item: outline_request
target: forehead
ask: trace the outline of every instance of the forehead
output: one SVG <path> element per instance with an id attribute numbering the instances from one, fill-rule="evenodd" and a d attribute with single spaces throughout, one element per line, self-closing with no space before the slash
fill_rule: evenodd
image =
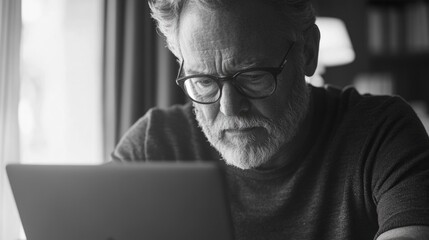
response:
<path id="1" fill-rule="evenodd" d="M 287 23 L 273 7 L 262 2 L 249 0 L 242 6 L 228 6 L 227 8 L 216 10 L 202 8 L 191 3 L 186 6 L 181 15 L 178 38 L 183 58 L 187 64 L 210 63 L 208 62 L 215 61 L 237 65 L 258 62 L 264 63 L 272 60 L 273 56 L 277 56 L 279 51 L 285 51 L 288 37 L 287 30 Z M 284 27 L 284 31 L 279 29 Z"/>

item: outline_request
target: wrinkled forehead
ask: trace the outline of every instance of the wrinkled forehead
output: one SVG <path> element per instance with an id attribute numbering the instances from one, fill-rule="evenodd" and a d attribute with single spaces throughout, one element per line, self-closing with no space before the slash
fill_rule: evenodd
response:
<path id="1" fill-rule="evenodd" d="M 249 0 L 244 4 L 236 4 L 217 9 L 202 7 L 191 2 L 184 7 L 180 18 L 178 38 L 179 42 L 179 47 L 183 54 L 194 53 L 201 56 L 221 54 L 232 55 L 222 57 L 227 58 L 236 58 L 240 56 L 246 57 L 246 53 L 253 52 L 265 53 L 269 55 L 281 50 L 289 36 L 287 33 L 288 26 L 287 22 L 277 10 L 271 5 L 266 4 L 262 1 Z"/>

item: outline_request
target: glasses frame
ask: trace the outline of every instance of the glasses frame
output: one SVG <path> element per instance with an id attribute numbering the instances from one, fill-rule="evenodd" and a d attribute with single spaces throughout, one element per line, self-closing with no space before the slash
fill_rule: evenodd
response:
<path id="1" fill-rule="evenodd" d="M 292 42 L 286 53 L 283 58 L 279 67 L 255 67 L 241 70 L 231 75 L 222 77 L 218 77 L 213 75 L 203 74 L 197 74 L 181 77 L 182 72 L 183 70 L 184 60 L 181 61 L 180 68 L 176 78 L 176 83 L 184 92 L 188 98 L 197 103 L 202 104 L 211 104 L 217 102 L 221 98 L 222 94 L 222 87 L 224 82 L 230 81 L 237 91 L 241 94 L 247 98 L 252 99 L 261 99 L 266 98 L 272 95 L 276 91 L 278 83 L 278 78 L 277 80 L 278 75 L 282 72 L 288 60 L 288 56 L 293 47 L 295 43 Z M 247 95 L 238 85 L 235 80 L 238 75 L 248 72 L 252 72 L 253 71 L 265 71 L 272 74 L 274 79 L 274 87 L 272 91 L 268 95 L 259 97 L 255 97 Z M 217 84 L 219 88 L 219 97 L 215 101 L 207 102 L 201 102 L 194 99 L 190 97 L 186 90 L 184 82 L 188 79 L 197 77 L 206 77 L 214 80 Z"/>

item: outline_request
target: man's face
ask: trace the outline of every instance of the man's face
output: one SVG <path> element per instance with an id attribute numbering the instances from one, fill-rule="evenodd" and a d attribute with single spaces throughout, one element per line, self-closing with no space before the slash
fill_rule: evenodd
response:
<path id="1" fill-rule="evenodd" d="M 256 100 L 246 98 L 240 94 L 230 82 L 223 83 L 222 96 L 218 102 L 206 105 L 194 103 L 196 118 L 209 141 L 221 154 L 227 163 L 243 169 L 262 167 L 270 167 L 282 148 L 295 136 L 299 125 L 307 112 L 308 100 L 308 91 L 305 84 L 303 72 L 298 67 L 298 52 L 295 48 L 290 51 L 287 63 L 283 71 L 278 77 L 278 86 L 276 92 L 268 98 Z M 291 45 L 292 37 L 285 34 L 280 34 L 278 30 L 280 26 L 287 29 L 288 25 L 280 24 L 280 17 L 271 7 L 257 1 L 247 1 L 242 6 L 229 8 L 228 12 L 202 9 L 194 6 L 186 6 L 181 16 L 179 38 L 180 48 L 184 61 L 184 71 L 186 75 L 201 73 L 219 76 L 228 76 L 240 70 L 252 67 L 278 67 L 285 53 Z"/>

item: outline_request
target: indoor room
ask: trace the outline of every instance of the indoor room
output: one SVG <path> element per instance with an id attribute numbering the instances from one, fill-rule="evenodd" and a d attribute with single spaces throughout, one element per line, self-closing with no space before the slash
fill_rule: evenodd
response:
<path id="1" fill-rule="evenodd" d="M 429 23 L 429 0 L 147 0 L 0 0 L 0 240 L 53 239 L 70 233 L 67 220 L 49 236 L 42 222 L 63 221 L 60 199 L 74 199 L 74 207 L 90 213 L 92 207 L 77 195 L 55 195 L 54 189 L 72 191 L 88 178 L 94 188 L 108 190 L 107 182 L 125 197 L 117 198 L 112 192 L 95 194 L 91 201 L 107 202 L 102 207 L 123 203 L 112 213 L 124 222 L 128 215 L 117 213 L 133 206 L 128 224 L 137 218 L 132 213 L 148 211 L 163 214 L 143 221 L 156 222 L 148 235 L 139 231 L 145 227 L 94 231 L 86 229 L 77 230 L 61 239 L 125 239 L 299 239 L 429 239 Z M 163 179 L 172 179 L 170 186 L 158 176 L 147 190 L 162 199 L 150 199 L 151 206 L 140 210 L 138 202 L 147 198 L 144 190 L 131 202 L 132 194 L 138 190 L 136 181 L 150 181 L 154 169 L 163 168 Z M 58 170 L 51 180 L 64 170 L 64 177 L 76 180 L 51 182 L 49 187 L 41 186 L 43 175 L 37 171 L 43 166 Z M 102 181 L 84 172 L 90 168 L 106 178 L 111 174 L 116 181 Z M 147 163 L 183 163 L 183 167 L 173 166 L 143 167 Z M 53 207 L 45 217 L 34 216 L 43 212 L 39 201 Z M 156 212 L 156 203 L 169 205 Z M 148 175 L 139 174 L 130 168 L 134 166 Z M 130 235 L 120 235 L 125 231 L 133 231 Z"/>

